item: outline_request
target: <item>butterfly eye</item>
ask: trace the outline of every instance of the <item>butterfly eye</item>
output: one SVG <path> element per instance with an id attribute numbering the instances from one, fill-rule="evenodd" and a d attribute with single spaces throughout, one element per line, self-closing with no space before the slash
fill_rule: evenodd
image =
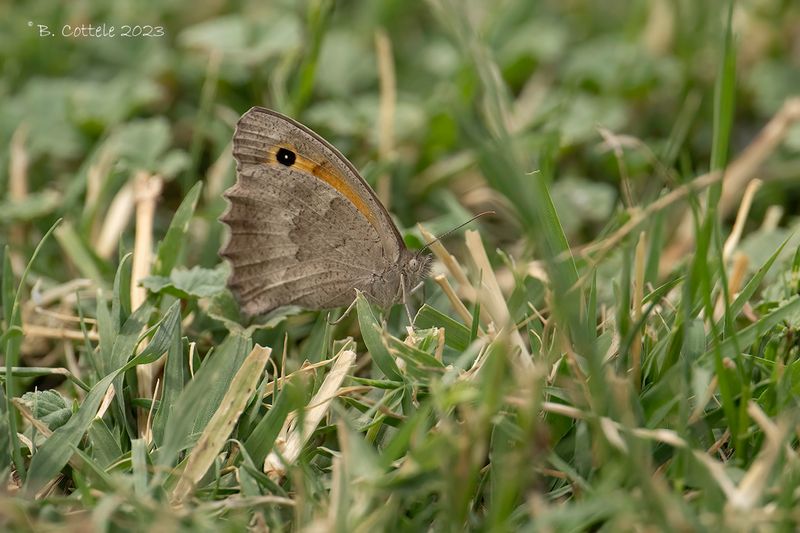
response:
<path id="1" fill-rule="evenodd" d="M 287 166 L 291 166 L 295 163 L 296 159 L 296 154 L 292 151 L 288 149 L 284 148 L 280 148 L 276 154 L 276 160 L 281 164 Z"/>
<path id="2" fill-rule="evenodd" d="M 415 271 L 418 269 L 418 263 L 417 259 L 413 258 L 409 261 L 408 265 L 410 270 Z"/>

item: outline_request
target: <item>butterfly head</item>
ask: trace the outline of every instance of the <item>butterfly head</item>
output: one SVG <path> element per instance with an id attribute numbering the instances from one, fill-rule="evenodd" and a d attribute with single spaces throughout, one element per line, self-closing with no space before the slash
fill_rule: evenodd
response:
<path id="1" fill-rule="evenodd" d="M 421 251 L 410 256 L 410 257 L 403 267 L 403 274 L 405 279 L 410 287 L 413 288 L 428 276 L 430 272 L 432 264 L 432 255 L 425 253 L 421 253 Z"/>

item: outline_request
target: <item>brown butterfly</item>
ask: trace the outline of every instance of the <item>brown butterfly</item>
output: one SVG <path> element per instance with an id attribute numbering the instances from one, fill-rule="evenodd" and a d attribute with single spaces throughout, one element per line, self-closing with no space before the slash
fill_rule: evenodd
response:
<path id="1" fill-rule="evenodd" d="M 403 300 L 428 275 L 432 256 L 407 249 L 397 228 L 374 192 L 354 167 L 340 152 L 314 132 L 294 120 L 269 109 L 254 106 L 239 119 L 233 139 L 233 154 L 237 164 L 237 182 L 224 193 L 231 206 L 220 219 L 230 227 L 231 237 L 219 253 L 233 265 L 229 286 L 248 316 L 263 314 L 280 306 L 295 305 L 309 309 L 321 309 L 345 306 L 353 303 L 356 288 L 384 309 Z"/>

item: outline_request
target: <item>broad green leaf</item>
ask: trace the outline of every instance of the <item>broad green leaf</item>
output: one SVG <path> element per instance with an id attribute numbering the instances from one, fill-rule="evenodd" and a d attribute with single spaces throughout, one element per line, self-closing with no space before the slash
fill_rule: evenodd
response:
<path id="1" fill-rule="evenodd" d="M 239 305 L 232 293 L 228 290 L 223 290 L 212 297 L 208 306 L 207 312 L 210 317 L 223 323 L 230 332 L 241 331 L 243 328 L 241 324 L 242 318 Z"/>
<path id="2" fill-rule="evenodd" d="M 42 421 L 52 430 L 61 426 L 68 420 L 72 413 L 71 407 L 57 391 L 53 390 L 26 392 L 20 399 L 26 404 L 35 418 Z"/>
<path id="3" fill-rule="evenodd" d="M 115 131 L 108 142 L 115 151 L 121 164 L 131 171 L 147 170 L 153 172 L 157 172 L 161 158 L 170 146 L 172 135 L 170 125 L 162 115 L 155 118 L 136 120 L 125 124 Z"/>
<path id="4" fill-rule="evenodd" d="M 47 189 L 43 191 L 32 193 L 23 199 L 18 199 L 8 200 L 0 202 L 0 223 L 27 222 L 40 219 L 56 211 L 61 205 L 62 199 L 62 195 L 53 190 Z"/>
<path id="5" fill-rule="evenodd" d="M 222 292 L 225 288 L 229 274 L 229 268 L 223 263 L 215 269 L 209 269 L 196 266 L 188 270 L 179 268 L 173 269 L 169 277 L 159 276 L 150 276 L 142 279 L 142 285 L 152 292 L 170 294 L 184 299 L 210 297 Z"/>

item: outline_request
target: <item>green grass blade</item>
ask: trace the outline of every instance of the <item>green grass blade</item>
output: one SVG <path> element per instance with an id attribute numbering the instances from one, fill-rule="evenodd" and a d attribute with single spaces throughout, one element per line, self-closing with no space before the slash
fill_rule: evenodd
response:
<path id="1" fill-rule="evenodd" d="M 103 490 L 112 491 L 117 489 L 114 479 L 91 457 L 82 450 L 75 446 L 72 450 L 74 458 L 79 459 L 79 472 L 92 481 L 93 488 Z"/>
<path id="2" fill-rule="evenodd" d="M 736 54 L 732 33 L 734 0 L 729 0 L 728 5 L 727 21 L 722 46 L 722 57 L 715 87 L 714 112 L 714 125 L 711 160 L 710 165 L 711 170 L 723 170 L 727 164 L 729 147 L 734 115 L 736 76 Z M 716 205 L 722 186 L 721 182 L 712 186 L 709 191 L 712 195 L 710 199 L 710 205 Z"/>
<path id="3" fill-rule="evenodd" d="M 443 363 L 437 360 L 433 355 L 408 344 L 393 336 L 386 334 L 384 340 L 390 354 L 400 359 L 406 363 L 405 370 L 410 376 L 421 383 L 426 383 L 435 376 L 436 372 L 441 372 L 444 368 Z"/>
<path id="4" fill-rule="evenodd" d="M 326 313 L 321 313 L 317 318 L 311 331 L 303 351 L 303 359 L 307 360 L 312 363 L 322 361 L 328 357 L 332 340 L 333 327 L 328 322 L 328 317 Z"/>
<path id="5" fill-rule="evenodd" d="M 17 432 L 17 422 L 16 411 L 13 407 L 12 401 L 16 392 L 16 379 L 13 373 L 13 368 L 18 365 L 20 348 L 22 340 L 22 334 L 21 325 L 14 324 L 19 322 L 16 309 L 16 302 L 13 287 L 13 272 L 12 272 L 8 246 L 6 246 L 3 258 L 3 278 L 2 282 L 3 296 L 3 306 L 7 330 L 3 332 L 2 344 L 4 351 L 6 382 L 4 389 L 4 415 L 8 432 L 7 441 L 10 445 L 10 457 L 17 471 L 24 480 L 26 469 Z"/>
<path id="6" fill-rule="evenodd" d="M 111 314 L 116 332 L 122 325 L 127 320 L 131 313 L 130 288 L 130 281 L 132 274 L 132 253 L 122 255 L 115 276 L 111 293 L 112 297 Z"/>
<path id="7" fill-rule="evenodd" d="M 308 37 L 306 44 L 306 52 L 301 63 L 298 68 L 294 86 L 291 92 L 291 111 L 294 116 L 299 115 L 303 109 L 307 106 L 313 91 L 318 62 L 328 19 L 333 10 L 334 4 L 331 0 L 315 0 L 309 3 L 309 9 L 307 15 L 307 24 L 306 33 Z"/>
<path id="8" fill-rule="evenodd" d="M 168 229 L 163 239 L 158 246 L 152 272 L 156 276 L 168 276 L 176 265 L 183 248 L 191 219 L 194 213 L 202 188 L 202 182 L 198 182 L 188 192 L 175 213 Z"/>
<path id="9" fill-rule="evenodd" d="M 92 457 L 101 468 L 105 469 L 118 460 L 123 454 L 121 449 L 115 438 L 106 424 L 102 419 L 94 419 L 88 429 L 88 436 L 92 446 Z"/>
<path id="10" fill-rule="evenodd" d="M 72 374 L 68 369 L 64 368 L 32 367 L 13 367 L 11 370 L 12 375 L 16 377 L 24 377 L 28 378 L 32 377 L 51 376 L 60 376 L 64 377 L 85 391 L 89 391 L 90 387 L 81 380 Z M 6 376 L 6 368 L 0 368 L 0 376 Z M 6 338 L 0 338 L 0 345 L 5 342 Z M 21 334 L 23 330 L 12 330 L 17 333 Z"/>
<path id="11" fill-rule="evenodd" d="M 402 380 L 402 377 L 393 358 L 384 343 L 382 337 L 383 328 L 375 316 L 369 303 L 366 299 L 363 294 L 359 292 L 357 296 L 357 301 L 356 306 L 361 333 L 368 350 L 375 364 L 388 379 L 395 380 Z"/>
<path id="12" fill-rule="evenodd" d="M 131 460 L 133 484 L 134 494 L 138 496 L 143 496 L 147 493 L 148 479 L 147 443 L 142 439 L 133 439 L 131 443 Z"/>
<path id="13" fill-rule="evenodd" d="M 4 326 L 9 329 L 13 326 L 14 317 L 13 313 L 15 297 L 13 273 L 10 257 L 10 249 L 8 245 L 4 245 L 3 254 L 2 258 L 3 262 L 2 283 L 0 287 L 2 290 L 2 299 Z"/>
<path id="14" fill-rule="evenodd" d="M 56 231 L 55 236 L 61 247 L 66 255 L 80 272 L 82 276 L 91 279 L 99 286 L 104 286 L 106 282 L 104 273 L 102 267 L 103 263 L 97 258 L 93 252 L 87 245 L 71 224 L 65 223 Z"/>
<path id="15" fill-rule="evenodd" d="M 189 378 L 188 360 L 184 356 L 184 345 L 181 335 L 180 323 L 173 333 L 166 359 L 159 403 L 153 418 L 152 432 L 154 442 L 160 445 L 163 441 L 169 415 L 172 411 Z"/>
<path id="16" fill-rule="evenodd" d="M 722 358 L 739 358 L 741 354 L 737 352 L 737 345 L 744 347 L 751 346 L 759 339 L 771 332 L 775 326 L 787 319 L 800 310 L 800 296 L 793 296 L 781 306 L 767 314 L 763 316 L 756 322 L 738 331 L 736 338 L 729 338 L 720 343 L 719 348 L 719 353 Z M 709 350 L 702 357 L 703 360 L 713 356 L 714 350 Z"/>
<path id="17" fill-rule="evenodd" d="M 271 349 L 256 345 L 245 359 L 233 378 L 217 410 L 204 428 L 198 441 L 187 457 L 187 462 L 180 479 L 172 494 L 173 500 L 182 501 L 187 497 L 211 466 L 216 456 L 221 450 L 256 389 L 263 375 L 266 364 L 271 354 Z"/>
<path id="18" fill-rule="evenodd" d="M 276 398 L 267 413 L 258 423 L 244 443 L 244 446 L 256 465 L 262 465 L 265 459 L 271 450 L 289 412 L 301 408 L 304 404 L 305 394 L 303 385 L 301 381 L 302 375 L 288 379 L 276 394 Z"/>
<path id="19" fill-rule="evenodd" d="M 470 331 L 466 326 L 447 315 L 427 304 L 423 304 L 416 316 L 414 322 L 415 326 L 419 329 L 426 329 L 435 327 L 444 329 L 445 333 L 445 344 L 450 347 L 460 352 L 466 349 L 470 342 Z"/>
<path id="20" fill-rule="evenodd" d="M 91 423 L 109 386 L 126 371 L 140 364 L 145 364 L 156 360 L 167 348 L 165 341 L 167 333 L 160 333 L 164 330 L 175 328 L 179 322 L 180 316 L 179 306 L 176 302 L 165 315 L 160 324 L 156 334 L 146 348 L 137 356 L 102 379 L 90 390 L 77 412 L 62 426 L 57 429 L 42 445 L 32 459 L 28 478 L 25 485 L 26 491 L 30 494 L 35 493 L 64 467 L 72 455 L 73 451 Z"/>
<path id="21" fill-rule="evenodd" d="M 203 429 L 217 408 L 235 373 L 250 350 L 251 340 L 239 334 L 230 334 L 207 359 L 181 393 L 168 415 L 163 444 L 160 448 L 155 462 L 163 470 L 153 478 L 152 483 L 160 485 L 164 470 L 172 465 L 181 450 L 187 446 L 189 437 Z"/>
<path id="22" fill-rule="evenodd" d="M 145 302 L 125 321 L 114 341 L 110 359 L 107 363 L 107 368 L 114 369 L 120 368 L 133 354 L 141 339 L 141 335 L 153 310 L 151 303 Z M 125 397 L 121 392 L 123 387 L 124 374 L 120 373 L 113 382 L 116 392 L 114 402 L 116 409 L 116 415 L 120 424 L 127 429 L 129 435 L 132 439 L 136 437 L 135 423 L 128 415 L 127 405 Z"/>
<path id="23" fill-rule="evenodd" d="M 4 355 L 6 368 L 5 405 L 12 457 L 17 473 L 21 479 L 26 480 L 26 468 L 22 455 L 17 430 L 16 410 L 13 406 L 13 399 L 16 395 L 16 380 L 13 374 L 13 368 L 19 365 L 19 360 L 22 337 L 18 335 L 11 335 L 6 338 Z M 56 229 L 60 223 L 60 218 L 50 228 L 37 245 L 19 280 L 16 293 L 13 292 L 13 279 L 8 246 L 5 247 L 3 258 L 3 271 L 2 290 L 3 306 L 6 319 L 6 325 L 7 329 L 22 327 L 21 308 L 22 291 L 33 264 L 47 239 Z"/>
<path id="24" fill-rule="evenodd" d="M 788 237 L 762 266 L 756 272 L 730 305 L 729 312 L 731 319 L 735 319 L 743 309 L 746 303 L 750 301 L 766 275 L 790 239 Z"/>

